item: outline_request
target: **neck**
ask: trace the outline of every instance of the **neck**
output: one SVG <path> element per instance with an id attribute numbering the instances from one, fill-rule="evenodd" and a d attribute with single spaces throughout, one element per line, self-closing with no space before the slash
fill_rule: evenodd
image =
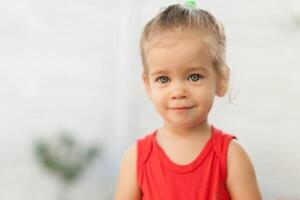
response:
<path id="1" fill-rule="evenodd" d="M 173 138 L 174 139 L 178 139 L 189 138 L 197 136 L 202 136 L 204 137 L 208 135 L 206 134 L 210 134 L 211 126 L 208 124 L 207 119 L 202 122 L 202 123 L 195 126 L 190 127 L 186 127 L 174 126 L 173 125 L 166 122 L 165 121 L 162 127 L 159 131 L 162 134 L 167 137 Z"/>

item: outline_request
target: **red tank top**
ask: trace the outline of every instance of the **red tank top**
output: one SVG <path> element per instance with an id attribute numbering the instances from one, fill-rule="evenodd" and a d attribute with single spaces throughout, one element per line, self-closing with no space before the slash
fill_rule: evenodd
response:
<path id="1" fill-rule="evenodd" d="M 212 134 L 210 138 L 194 161 L 186 165 L 179 165 L 171 161 L 156 141 L 155 137 L 157 132 L 157 130 L 145 136 L 137 141 L 137 169 L 138 183 L 142 194 L 141 199 L 144 200 L 230 200 L 229 194 L 226 187 L 226 177 L 227 173 L 226 162 L 226 158 L 229 141 L 236 137 L 222 132 L 212 126 Z"/>

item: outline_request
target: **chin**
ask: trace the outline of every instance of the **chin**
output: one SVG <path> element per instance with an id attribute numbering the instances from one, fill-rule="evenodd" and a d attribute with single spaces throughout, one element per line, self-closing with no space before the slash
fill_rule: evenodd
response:
<path id="1" fill-rule="evenodd" d="M 174 127 L 183 128 L 191 128 L 196 126 L 202 122 L 185 122 L 171 121 L 167 122 Z"/>

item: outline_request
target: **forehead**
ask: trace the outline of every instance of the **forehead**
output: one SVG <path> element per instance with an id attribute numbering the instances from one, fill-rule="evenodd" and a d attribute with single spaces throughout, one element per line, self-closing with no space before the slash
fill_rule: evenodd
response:
<path id="1" fill-rule="evenodd" d="M 211 69 L 213 60 L 210 55 L 208 46 L 205 41 L 205 37 L 198 34 L 200 33 L 190 32 L 174 31 L 160 34 L 154 37 L 146 43 L 145 48 L 145 52 L 149 71 L 158 70 L 171 70 L 180 69 L 184 70 L 184 68 L 190 67 L 194 68 L 197 67 Z"/>
<path id="2" fill-rule="evenodd" d="M 190 31 L 188 30 L 184 31 L 181 29 L 173 29 L 175 30 L 160 31 L 156 31 L 150 35 L 152 36 L 147 41 L 145 45 L 145 48 L 146 52 L 147 52 L 154 48 L 167 47 L 171 46 L 178 42 L 179 41 L 185 40 L 186 41 L 191 41 L 199 43 L 201 46 L 201 41 L 199 35 L 199 33 L 197 33 L 194 31 Z"/>

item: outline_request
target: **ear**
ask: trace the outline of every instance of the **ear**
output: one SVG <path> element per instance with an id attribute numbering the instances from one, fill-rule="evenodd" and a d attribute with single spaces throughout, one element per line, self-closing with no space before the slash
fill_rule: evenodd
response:
<path id="1" fill-rule="evenodd" d="M 147 72 L 143 72 L 142 75 L 142 77 L 144 85 L 145 90 L 147 95 L 150 100 L 151 100 L 151 91 L 150 87 L 149 78 L 147 74 L 145 73 Z"/>
<path id="2" fill-rule="evenodd" d="M 228 87 L 228 83 L 223 80 L 219 80 L 217 84 L 216 95 L 220 97 L 222 97 L 227 93 Z"/>
<path id="3" fill-rule="evenodd" d="M 216 95 L 220 97 L 222 97 L 226 94 L 228 90 L 229 74 L 228 72 L 227 74 L 226 74 L 223 76 L 218 78 L 216 91 Z"/>

